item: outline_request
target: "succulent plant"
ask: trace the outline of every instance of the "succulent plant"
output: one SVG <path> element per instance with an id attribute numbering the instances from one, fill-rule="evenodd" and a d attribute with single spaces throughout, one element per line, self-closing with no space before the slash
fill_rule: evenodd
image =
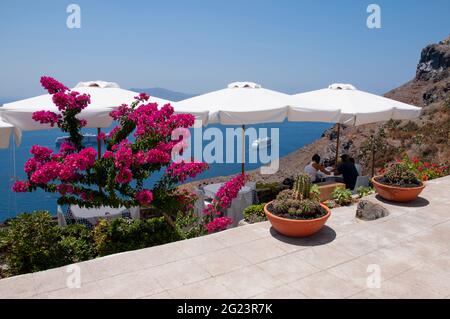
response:
<path id="1" fill-rule="evenodd" d="M 308 199 L 304 200 L 303 199 L 300 203 L 299 212 L 300 214 L 308 216 L 309 215 L 315 215 L 318 210 L 319 212 L 321 208 L 319 202 L 318 202 Z"/>
<path id="2" fill-rule="evenodd" d="M 388 184 L 397 185 L 402 185 L 415 184 L 420 185 L 421 183 L 417 177 L 405 164 L 401 163 L 395 163 L 390 166 L 384 175 L 384 179 L 383 182 Z"/>
<path id="3" fill-rule="evenodd" d="M 340 205 L 343 206 L 350 205 L 352 202 L 352 192 L 349 190 L 344 188 L 336 187 L 332 193 L 332 196 L 335 202 Z"/>
<path id="4" fill-rule="evenodd" d="M 320 205 L 319 198 L 317 190 L 313 186 L 308 175 L 300 175 L 296 177 L 292 190 L 285 190 L 279 193 L 274 201 L 272 202 L 271 209 L 274 214 L 294 219 L 309 219 L 319 217 L 325 212 Z"/>

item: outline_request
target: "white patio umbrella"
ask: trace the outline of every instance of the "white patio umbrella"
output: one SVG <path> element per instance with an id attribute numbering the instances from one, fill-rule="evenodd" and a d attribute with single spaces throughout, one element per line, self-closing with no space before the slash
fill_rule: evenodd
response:
<path id="1" fill-rule="evenodd" d="M 88 82 L 80 82 L 72 90 L 90 95 L 91 99 L 91 104 L 80 113 L 79 117 L 87 120 L 87 128 L 97 128 L 99 133 L 101 128 L 107 128 L 112 124 L 112 118 L 108 115 L 111 111 L 124 103 L 129 104 L 134 101 L 134 97 L 139 93 L 119 88 L 117 83 L 101 81 L 90 81 Z M 52 126 L 41 124 L 33 120 L 32 116 L 34 112 L 42 110 L 51 111 L 59 114 L 59 111 L 52 101 L 52 95 L 48 94 L 42 95 L 6 104 L 0 108 L 0 116 L 17 129 L 27 131 L 50 129 Z M 155 102 L 161 105 L 172 102 L 159 98 L 151 97 L 151 102 Z M 100 143 L 99 144 L 99 157 L 101 152 Z"/>
<path id="2" fill-rule="evenodd" d="M 197 119 L 201 119 L 204 125 L 218 123 L 232 125 L 241 125 L 244 133 L 246 124 L 272 123 L 283 122 L 286 118 L 291 121 L 313 121 L 334 122 L 338 120 L 340 114 L 339 110 L 330 108 L 324 109 L 312 109 L 308 108 L 307 104 L 298 103 L 295 98 L 287 94 L 263 88 L 258 84 L 251 82 L 236 82 L 229 84 L 227 88 L 205 94 L 174 103 L 174 108 L 177 113 L 189 113 L 195 115 Z M 243 151 L 242 173 L 246 165 L 244 163 L 245 155 Z M 243 140 L 243 149 L 246 147 Z"/>
<path id="3" fill-rule="evenodd" d="M 411 119 L 419 117 L 421 112 L 421 108 L 397 101 L 373 94 L 358 90 L 352 84 L 331 84 L 328 88 L 302 93 L 294 95 L 297 101 L 313 108 L 324 109 L 335 109 L 337 108 L 341 110 L 341 114 L 337 122 L 338 126 L 338 132 L 336 151 L 336 163 L 338 158 L 340 128 L 340 124 L 355 125 L 359 125 L 391 120 L 392 119 L 396 120 Z"/>
<path id="4" fill-rule="evenodd" d="M 16 145 L 20 145 L 21 138 L 21 134 L 20 130 L 14 128 L 14 126 L 0 118 L 0 149 L 4 149 L 9 148 L 9 144 L 10 140 L 11 132 L 14 132 L 15 139 Z"/>

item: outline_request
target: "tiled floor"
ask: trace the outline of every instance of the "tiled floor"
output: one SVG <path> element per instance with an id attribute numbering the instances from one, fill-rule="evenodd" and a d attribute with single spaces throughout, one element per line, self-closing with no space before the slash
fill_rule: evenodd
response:
<path id="1" fill-rule="evenodd" d="M 365 222 L 355 219 L 355 206 L 334 209 L 326 227 L 313 237 L 301 239 L 286 238 L 275 232 L 267 222 L 244 226 L 205 237 L 110 256 L 77 264 L 81 282 L 80 288 L 67 288 L 74 279 L 73 270 L 66 267 L 0 280 L 0 298 L 449 298 L 450 291 L 450 177 L 429 181 L 420 199 L 410 204 L 400 205 L 382 202 L 390 211 L 391 215 L 383 219 L 371 222 Z"/>

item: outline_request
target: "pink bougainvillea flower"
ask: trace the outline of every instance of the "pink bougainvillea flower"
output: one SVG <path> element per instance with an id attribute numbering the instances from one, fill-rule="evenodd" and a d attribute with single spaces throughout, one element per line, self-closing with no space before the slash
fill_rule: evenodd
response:
<path id="1" fill-rule="evenodd" d="M 123 104 L 108 114 L 116 121 L 125 116 L 131 113 L 131 109 L 127 104 Z"/>
<path id="2" fill-rule="evenodd" d="M 49 159 L 53 152 L 50 148 L 44 147 L 37 145 L 33 145 L 30 150 L 30 153 L 35 156 L 34 157 L 36 160 L 40 162 L 45 161 Z"/>
<path id="3" fill-rule="evenodd" d="M 106 139 L 106 134 L 103 132 L 101 132 L 97 134 L 97 141 L 102 141 Z"/>
<path id="4" fill-rule="evenodd" d="M 148 101 L 150 97 L 148 94 L 144 93 L 140 93 L 139 96 L 137 96 L 134 98 L 140 101 Z"/>
<path id="5" fill-rule="evenodd" d="M 122 168 L 128 168 L 132 165 L 133 161 L 133 155 L 132 151 L 131 146 L 128 142 L 124 140 L 118 145 L 114 145 L 117 146 L 112 149 L 115 151 L 114 158 L 115 156 L 115 161 L 114 163 L 116 167 L 117 168 L 121 169 Z"/>
<path id="6" fill-rule="evenodd" d="M 53 112 L 49 111 L 38 111 L 33 113 L 32 118 L 34 120 L 40 123 L 41 124 L 50 124 L 51 127 L 55 127 L 53 126 L 58 123 L 58 121 L 61 119 L 61 115 L 59 115 Z"/>
<path id="7" fill-rule="evenodd" d="M 121 168 L 115 179 L 117 183 L 123 184 L 131 182 L 133 176 L 131 170 L 127 168 Z"/>
<path id="8" fill-rule="evenodd" d="M 163 151 L 156 149 L 152 149 L 147 152 L 147 162 L 150 164 L 165 164 L 169 162 L 171 157 L 170 156 L 169 154 Z"/>
<path id="9" fill-rule="evenodd" d="M 223 230 L 227 228 L 228 226 L 232 224 L 232 219 L 228 217 L 217 217 L 210 222 L 205 225 L 206 230 L 207 228 L 208 233 L 211 233 Z"/>
<path id="10" fill-rule="evenodd" d="M 45 163 L 41 166 L 32 174 L 30 179 L 32 183 L 39 184 L 46 184 L 51 181 L 57 178 L 59 173 L 59 163 L 52 161 L 50 161 Z"/>
<path id="11" fill-rule="evenodd" d="M 117 126 L 115 127 L 107 134 L 107 138 L 113 138 L 116 133 L 121 130 L 121 126 Z"/>
<path id="12" fill-rule="evenodd" d="M 171 177 L 175 179 L 179 182 L 184 182 L 188 177 L 193 178 L 208 168 L 208 164 L 201 162 L 186 162 L 183 160 L 179 162 L 174 162 L 170 164 L 166 170 L 166 174 Z"/>
<path id="13" fill-rule="evenodd" d="M 228 181 L 222 185 L 216 193 L 213 201 L 204 208 L 203 213 L 204 214 L 209 217 L 209 219 L 213 218 L 210 222 L 205 225 L 205 227 L 209 233 L 222 230 L 232 223 L 231 219 L 227 217 L 220 217 L 226 209 L 230 207 L 233 199 L 237 197 L 240 190 L 245 184 L 247 180 L 247 176 L 243 174 L 239 174 Z"/>
<path id="14" fill-rule="evenodd" d="M 40 80 L 41 85 L 47 90 L 49 94 L 54 94 L 59 92 L 63 92 L 69 89 L 53 78 L 52 77 L 42 76 Z"/>
<path id="15" fill-rule="evenodd" d="M 110 151 L 105 151 L 103 155 L 103 158 L 107 159 L 112 158 L 114 157 L 114 153 Z"/>
<path id="16" fill-rule="evenodd" d="M 58 192 L 62 195 L 70 194 L 74 193 L 74 187 L 70 184 L 61 184 L 57 186 L 57 188 Z"/>
<path id="17" fill-rule="evenodd" d="M 149 190 L 143 189 L 145 190 L 138 191 L 135 196 L 135 198 L 141 205 L 146 206 L 150 204 L 153 200 L 153 193 Z"/>
<path id="18" fill-rule="evenodd" d="M 63 142 L 60 147 L 60 153 L 67 153 L 65 154 L 71 153 L 75 151 L 76 151 L 76 147 L 70 142 L 66 141 L 67 142 Z"/>
<path id="19" fill-rule="evenodd" d="M 28 192 L 29 187 L 29 183 L 27 180 L 26 182 L 20 181 L 16 181 L 13 185 L 12 187 L 12 191 L 15 192 Z"/>
<path id="20" fill-rule="evenodd" d="M 24 171 L 27 173 L 31 173 L 37 170 L 41 164 L 33 157 L 33 158 L 28 159 L 25 163 L 24 167 Z"/>

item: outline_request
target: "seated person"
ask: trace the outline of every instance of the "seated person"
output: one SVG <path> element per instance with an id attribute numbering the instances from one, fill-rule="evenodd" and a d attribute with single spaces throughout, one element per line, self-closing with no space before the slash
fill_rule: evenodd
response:
<path id="1" fill-rule="evenodd" d="M 342 174 L 343 178 L 345 184 L 347 189 L 349 189 L 353 190 L 355 186 L 357 178 L 359 175 L 354 164 L 350 161 L 350 157 L 346 154 L 342 154 L 341 157 L 342 162 L 339 164 L 335 170 L 335 173 L 340 174 Z"/>
<path id="2" fill-rule="evenodd" d="M 316 153 L 312 158 L 312 162 L 305 167 L 304 172 L 309 175 L 310 178 L 313 183 L 319 182 L 323 175 L 320 174 L 323 174 L 328 175 L 332 174 L 330 172 L 326 170 L 324 166 L 320 165 L 320 156 Z"/>
<path id="3" fill-rule="evenodd" d="M 356 169 L 358 173 L 358 176 L 361 176 L 362 174 L 361 169 L 362 171 L 361 165 L 355 162 L 355 159 L 352 157 L 350 157 L 349 160 L 354 164 Z"/>

